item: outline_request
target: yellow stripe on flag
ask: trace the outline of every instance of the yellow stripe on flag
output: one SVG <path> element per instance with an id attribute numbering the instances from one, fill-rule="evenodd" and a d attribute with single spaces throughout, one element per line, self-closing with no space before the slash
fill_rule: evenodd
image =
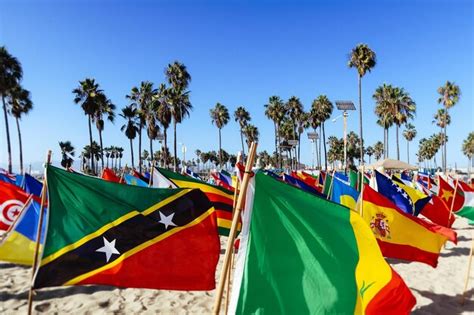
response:
<path id="1" fill-rule="evenodd" d="M 25 265 L 30 266 L 33 264 L 33 258 L 35 250 L 35 243 L 28 238 L 21 234 L 15 231 L 11 231 L 7 237 L 4 241 L 0 246 L 0 260 L 17 264 Z"/>

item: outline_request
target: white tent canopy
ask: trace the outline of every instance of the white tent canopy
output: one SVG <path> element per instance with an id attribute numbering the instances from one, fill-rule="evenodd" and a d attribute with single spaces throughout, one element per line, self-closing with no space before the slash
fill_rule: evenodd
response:
<path id="1" fill-rule="evenodd" d="M 370 165 L 365 166 L 366 169 L 382 169 L 389 170 L 387 169 L 398 170 L 418 170 L 418 166 L 414 166 L 402 161 L 391 159 L 383 159 L 385 160 L 380 160 Z"/>

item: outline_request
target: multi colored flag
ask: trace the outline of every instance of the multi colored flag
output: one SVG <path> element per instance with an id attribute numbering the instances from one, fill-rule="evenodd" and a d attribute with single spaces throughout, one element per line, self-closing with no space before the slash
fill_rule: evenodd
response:
<path id="1" fill-rule="evenodd" d="M 130 174 L 124 174 L 123 177 L 126 184 L 134 186 L 147 187 L 149 186 L 147 182 L 144 181 L 137 177 Z"/>
<path id="2" fill-rule="evenodd" d="M 377 190 L 381 194 L 387 198 L 392 202 L 400 209 L 404 212 L 410 214 L 415 214 L 415 207 L 413 203 L 406 192 L 389 178 L 386 176 L 375 170 L 375 174 L 374 174 Z"/>
<path id="3" fill-rule="evenodd" d="M 119 176 L 117 176 L 113 170 L 109 168 L 104 168 L 101 178 L 107 181 L 119 183 L 123 182 Z"/>
<path id="4" fill-rule="evenodd" d="M 311 193 L 320 197 L 325 198 L 325 196 L 319 192 L 316 188 L 307 184 L 303 181 L 295 177 L 293 177 L 287 174 L 283 174 L 283 181 L 287 183 L 288 184 L 303 190 L 307 192 Z"/>
<path id="5" fill-rule="evenodd" d="M 39 222 L 40 203 L 30 198 L 24 209 L 6 234 L 0 242 L 0 260 L 18 264 L 31 266 L 33 263 L 36 246 L 36 242 Z M 46 220 L 43 221 L 40 244 L 44 244 Z M 47 211 L 45 207 L 43 211 L 45 218 Z"/>
<path id="6" fill-rule="evenodd" d="M 68 285 L 99 284 L 123 287 L 177 290 L 212 290 L 215 286 L 215 271 L 219 256 L 220 245 L 218 236 L 214 209 L 205 195 L 198 189 L 150 189 L 113 183 L 92 177 L 73 174 L 51 166 L 47 166 L 49 205 L 49 217 L 43 253 L 39 269 L 35 272 L 34 288 Z"/>
<path id="7" fill-rule="evenodd" d="M 0 231 L 7 231 L 21 212 L 28 200 L 31 195 L 28 194 L 19 187 L 13 184 L 1 181 L 0 182 Z"/>
<path id="8" fill-rule="evenodd" d="M 456 234 L 453 230 L 437 225 L 428 222 L 422 219 L 405 213 L 386 197 L 366 185 L 363 194 L 363 218 L 370 227 L 374 234 L 381 249 L 383 255 L 386 257 L 422 262 L 430 265 L 436 268 L 440 251 L 447 240 L 456 242 Z"/>
<path id="9" fill-rule="evenodd" d="M 356 210 L 357 201 L 359 196 L 359 192 L 351 186 L 346 184 L 342 181 L 336 178 L 335 178 L 333 182 L 331 196 L 331 200 L 335 202 L 345 206 L 352 210 Z"/>
<path id="10" fill-rule="evenodd" d="M 211 202 L 216 211 L 217 219 L 217 223 L 219 230 L 219 234 L 222 235 L 227 236 L 229 233 L 232 221 L 233 201 L 233 192 L 218 186 L 212 185 L 208 183 L 164 169 L 160 168 L 156 168 L 154 172 L 154 176 L 161 176 L 170 183 L 180 188 L 197 188 L 204 192 Z M 162 179 L 160 183 L 168 184 Z"/>
<path id="11" fill-rule="evenodd" d="M 414 215 L 418 215 L 422 210 L 429 202 L 431 199 L 431 197 L 418 190 L 407 185 L 405 183 L 403 180 L 393 175 L 392 176 L 392 180 L 397 186 L 401 187 L 406 194 L 407 194 L 411 201 L 414 206 Z"/>
<path id="12" fill-rule="evenodd" d="M 458 185 L 459 185 L 461 190 L 464 195 L 464 200 L 463 204 L 461 208 L 456 214 L 460 216 L 465 217 L 471 220 L 474 220 L 474 189 L 468 185 L 468 184 L 461 181 L 460 180 Z"/>
<path id="13" fill-rule="evenodd" d="M 402 314 L 408 314 L 415 304 L 416 300 L 402 279 L 390 266 L 383 257 L 372 233 L 367 225 L 358 214 L 344 207 L 287 185 L 261 173 L 257 173 L 248 193 L 254 195 L 248 197 L 244 217 L 244 224 L 233 282 L 229 313 L 234 314 Z"/>

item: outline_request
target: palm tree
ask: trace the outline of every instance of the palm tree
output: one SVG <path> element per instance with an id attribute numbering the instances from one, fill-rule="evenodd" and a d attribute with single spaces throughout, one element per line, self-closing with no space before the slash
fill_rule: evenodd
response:
<path id="1" fill-rule="evenodd" d="M 93 120 L 95 121 L 97 130 L 98 130 L 99 136 L 101 163 L 102 169 L 104 168 L 103 153 L 104 147 L 103 149 L 103 144 L 102 133 L 104 129 L 104 115 L 107 120 L 113 123 L 115 118 L 115 112 L 116 106 L 112 103 L 110 99 L 108 99 L 104 93 L 99 93 L 98 98 L 97 106 L 95 111 L 93 115 Z"/>
<path id="2" fill-rule="evenodd" d="M 174 171 L 177 171 L 177 134 L 176 130 L 177 124 L 182 122 L 190 113 L 192 106 L 189 97 L 189 91 L 187 91 L 191 77 L 187 70 L 185 65 L 177 61 L 172 64 L 169 64 L 165 71 L 166 77 L 170 86 L 166 93 L 167 97 L 166 98 L 173 118 L 174 140 L 174 156 L 173 161 Z"/>
<path id="3" fill-rule="evenodd" d="M 7 98 L 8 107 L 10 112 L 16 121 L 17 130 L 19 142 L 20 173 L 22 174 L 24 173 L 23 168 L 23 162 L 22 139 L 20 127 L 19 122 L 23 114 L 28 114 L 33 107 L 33 104 L 30 98 L 30 92 L 17 85 L 11 90 Z"/>
<path id="4" fill-rule="evenodd" d="M 20 63 L 17 58 L 13 57 L 7 50 L 5 46 L 0 46 L 0 93 L 2 97 L 3 108 L 6 132 L 7 143 L 8 163 L 8 169 L 9 173 L 12 173 L 12 161 L 11 142 L 9 130 L 9 126 L 6 103 L 5 99 L 8 95 L 10 90 L 19 84 L 22 78 L 23 74 L 22 68 Z"/>
<path id="5" fill-rule="evenodd" d="M 153 83 L 148 81 L 142 81 L 139 88 L 134 86 L 131 90 L 130 95 L 126 95 L 126 98 L 132 102 L 131 105 L 133 105 L 137 110 L 136 114 L 138 119 L 139 141 L 138 147 L 139 153 L 139 170 L 141 173 L 142 161 L 140 154 L 142 149 L 142 129 L 150 122 L 154 123 L 155 114 L 153 110 L 154 98 L 158 90 L 153 89 Z M 154 133 L 156 129 L 156 124 L 148 129 L 148 136 L 150 136 L 150 129 L 152 138 L 150 138 L 150 143 L 156 135 L 153 137 Z M 152 147 L 152 144 L 149 145 Z"/>
<path id="6" fill-rule="evenodd" d="M 360 126 L 359 130 L 360 136 L 360 160 L 362 164 L 363 162 L 363 130 L 362 107 L 361 84 L 361 79 L 367 72 L 371 72 L 371 70 L 376 64 L 376 56 L 375 52 L 370 49 L 367 44 L 358 44 L 351 52 L 348 64 L 349 68 L 356 68 L 358 73 L 358 83 L 359 105 L 359 122 Z"/>
<path id="7" fill-rule="evenodd" d="M 438 109 L 434 116 L 435 121 L 434 119 L 433 123 L 436 123 L 437 126 L 440 127 L 440 132 L 444 134 L 444 131 L 445 127 L 451 123 L 451 116 L 447 113 L 446 109 L 442 108 L 443 109 Z M 444 145 L 441 151 L 442 159 L 442 164 L 444 168 L 445 162 L 445 158 Z"/>
<path id="8" fill-rule="evenodd" d="M 243 140 L 243 130 L 244 128 L 248 123 L 251 119 L 249 112 L 242 106 L 241 106 L 236 109 L 234 113 L 234 117 L 235 121 L 239 123 L 241 140 L 242 149 L 242 153 L 245 157 L 244 141 Z"/>
<path id="9" fill-rule="evenodd" d="M 454 106 L 459 100 L 461 93 L 459 86 L 452 82 L 447 81 L 444 86 L 439 87 L 437 91 L 440 95 L 439 100 L 438 98 L 438 103 L 443 105 L 446 110 L 445 115 L 448 116 L 448 110 Z M 443 146 L 444 158 L 443 171 L 446 172 L 447 166 L 447 155 L 446 142 Z M 444 132 L 445 138 L 447 141 L 447 125 L 444 125 Z"/>
<path id="10" fill-rule="evenodd" d="M 366 155 L 367 154 L 369 158 L 369 165 L 371 162 L 371 157 L 374 153 L 374 148 L 372 146 L 368 146 L 365 151 Z"/>
<path id="11" fill-rule="evenodd" d="M 59 144 L 61 151 L 62 157 L 61 164 L 64 168 L 69 169 L 72 165 L 74 160 L 70 157 L 75 155 L 74 149 L 75 150 L 70 141 L 65 141 L 63 142 L 59 142 Z"/>
<path id="12" fill-rule="evenodd" d="M 248 124 L 244 127 L 243 132 L 244 133 L 246 140 L 247 146 L 250 147 L 251 143 L 254 142 L 258 142 L 259 136 L 259 132 L 257 127 L 251 124 Z"/>
<path id="13" fill-rule="evenodd" d="M 163 155 L 162 160 L 167 162 L 168 158 L 166 155 L 169 151 L 167 145 L 167 129 L 168 129 L 172 119 L 171 110 L 166 98 L 168 94 L 165 84 L 161 84 L 157 91 L 155 98 L 155 106 L 154 104 L 156 118 L 163 128 L 164 146 L 162 152 Z M 166 163 L 164 167 L 169 167 Z"/>
<path id="14" fill-rule="evenodd" d="M 373 147 L 374 149 L 374 156 L 376 160 L 379 160 L 382 156 L 384 153 L 384 147 L 385 147 L 383 143 L 379 141 L 378 142 L 377 141 Z"/>
<path id="15" fill-rule="evenodd" d="M 197 169 L 199 172 L 199 164 L 201 161 L 201 157 L 202 151 L 198 149 L 196 149 L 195 152 L 197 159 L 196 158 L 197 164 Z"/>
<path id="16" fill-rule="evenodd" d="M 468 136 L 463 142 L 462 147 L 462 151 L 464 155 L 468 158 L 468 177 L 470 178 L 471 169 L 474 155 L 474 132 L 470 132 Z"/>
<path id="17" fill-rule="evenodd" d="M 394 102 L 391 107 L 393 118 L 394 116 L 394 122 L 396 126 L 396 133 L 397 155 L 397 159 L 400 160 L 399 139 L 399 129 L 401 125 L 406 123 L 409 119 L 413 119 L 414 115 L 416 111 L 416 104 L 405 90 L 402 88 L 395 87 L 395 97 Z"/>
<path id="18" fill-rule="evenodd" d="M 103 91 L 99 88 L 99 84 L 95 83 L 95 79 L 86 78 L 85 80 L 79 82 L 79 87 L 75 88 L 72 92 L 75 96 L 74 101 L 75 104 L 80 104 L 83 110 L 85 115 L 88 116 L 89 142 L 90 142 L 89 146 L 92 147 L 93 138 L 92 137 L 92 122 L 95 114 L 99 105 L 100 99 L 100 95 Z M 95 170 L 94 164 L 94 160 L 95 159 L 91 158 L 91 170 Z"/>
<path id="19" fill-rule="evenodd" d="M 415 126 L 409 123 L 406 126 L 406 128 L 403 133 L 403 135 L 407 141 L 407 162 L 410 163 L 409 152 L 409 143 L 415 138 L 417 134 L 417 129 L 416 131 Z"/>
<path id="20" fill-rule="evenodd" d="M 121 131 L 125 133 L 126 137 L 128 138 L 130 142 L 131 158 L 132 168 L 134 168 L 134 160 L 133 143 L 133 139 L 135 139 L 137 134 L 139 130 L 137 126 L 137 121 L 136 114 L 137 110 L 134 106 L 130 105 L 122 109 L 122 113 L 120 114 L 119 114 L 122 118 L 126 119 L 126 123 L 121 127 Z"/>
<path id="21" fill-rule="evenodd" d="M 395 118 L 393 114 L 392 105 L 395 101 L 395 93 L 394 89 L 392 85 L 388 85 L 384 83 L 383 85 L 378 87 L 372 97 L 376 101 L 375 113 L 378 118 L 377 123 L 379 125 L 384 129 L 384 158 L 389 158 L 389 129 L 394 123 Z"/>
<path id="22" fill-rule="evenodd" d="M 325 169 L 327 169 L 327 152 L 326 148 L 325 125 L 325 121 L 331 117 L 333 109 L 333 103 L 328 99 L 326 95 L 320 95 L 313 101 L 312 105 L 312 109 L 313 115 L 316 115 L 322 129 L 322 137 L 324 149 L 325 165 Z"/>
<path id="23" fill-rule="evenodd" d="M 302 104 L 300 100 L 296 96 L 292 96 L 288 101 L 286 104 L 287 112 L 293 124 L 294 134 L 295 134 L 297 138 L 296 139 L 298 142 L 298 150 L 296 158 L 298 163 L 300 162 L 300 136 L 301 134 L 299 128 L 302 123 L 304 116 L 304 109 Z"/>
<path id="24" fill-rule="evenodd" d="M 317 130 L 318 126 L 320 128 L 321 124 L 318 107 L 316 105 L 314 101 L 313 101 L 310 112 L 308 113 L 309 115 L 308 119 L 309 121 L 309 125 L 313 128 L 313 132 L 317 134 Z M 318 141 L 320 147 L 321 141 L 320 137 L 317 137 L 315 145 L 316 150 L 317 164 L 319 169 L 321 169 L 321 158 L 320 153 L 321 155 L 320 148 L 318 151 Z"/>
<path id="25" fill-rule="evenodd" d="M 223 105 L 219 103 L 218 102 L 214 108 L 210 110 L 210 114 L 212 123 L 215 124 L 218 129 L 219 141 L 219 154 L 218 152 L 219 162 L 219 163 L 222 168 L 222 158 L 221 137 L 221 130 L 228 122 L 230 118 L 229 117 L 229 113 L 227 108 Z"/>
<path id="26" fill-rule="evenodd" d="M 280 97 L 276 96 L 270 96 L 268 104 L 264 105 L 265 109 L 265 113 L 266 117 L 273 121 L 274 125 L 275 137 L 275 151 L 278 155 L 279 166 L 282 167 L 281 154 L 281 150 L 280 143 L 281 145 L 280 134 L 280 128 L 283 121 L 286 116 L 287 111 L 285 105 L 283 101 Z"/>
<path id="27" fill-rule="evenodd" d="M 116 157 L 118 157 L 119 163 L 119 169 L 121 169 L 121 159 L 123 158 L 123 154 L 124 150 L 122 147 L 117 147 L 116 150 L 117 150 Z"/>

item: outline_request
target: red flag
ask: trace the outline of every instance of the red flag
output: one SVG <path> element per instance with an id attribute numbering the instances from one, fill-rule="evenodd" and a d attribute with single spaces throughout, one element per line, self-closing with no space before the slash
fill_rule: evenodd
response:
<path id="1" fill-rule="evenodd" d="M 438 195 L 444 203 L 445 203 L 449 210 L 451 210 L 452 203 L 454 199 L 454 203 L 452 211 L 454 212 L 459 211 L 462 207 L 464 203 L 464 195 L 463 197 L 461 186 L 458 186 L 456 193 L 456 197 L 454 198 L 454 194 L 456 189 L 454 188 L 440 176 L 438 176 L 439 180 L 439 190 Z"/>
<path id="2" fill-rule="evenodd" d="M 234 188 L 226 183 L 227 182 L 222 181 L 219 177 L 219 176 L 214 173 L 211 173 L 211 175 L 213 178 L 217 186 L 223 187 L 224 188 L 228 190 L 233 192 L 234 190 Z"/>
<path id="3" fill-rule="evenodd" d="M 102 178 L 103 179 L 107 181 L 119 183 L 123 183 L 123 180 L 120 179 L 114 172 L 114 171 L 108 168 L 103 169 Z"/>
<path id="4" fill-rule="evenodd" d="M 29 195 L 24 191 L 20 188 L 12 184 L 0 181 L 0 230 L 6 231 L 12 224 L 16 218 L 20 213 L 25 203 L 27 202 Z"/>
<path id="5" fill-rule="evenodd" d="M 426 204 L 424 208 L 421 210 L 421 214 L 423 215 L 434 223 L 446 227 L 451 227 L 455 220 L 455 216 L 452 214 L 450 218 L 450 210 L 442 200 L 436 195 L 432 194 L 430 202 Z"/>

